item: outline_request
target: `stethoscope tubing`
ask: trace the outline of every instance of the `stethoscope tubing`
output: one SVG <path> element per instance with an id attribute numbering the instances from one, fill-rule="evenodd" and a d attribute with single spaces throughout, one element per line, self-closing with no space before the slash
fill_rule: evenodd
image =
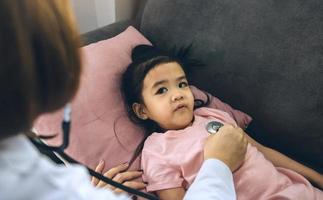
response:
<path id="1" fill-rule="evenodd" d="M 148 193 L 143 192 L 126 186 L 111 179 L 110 179 L 95 171 L 83 164 L 79 162 L 67 155 L 64 151 L 68 146 L 69 144 L 69 136 L 71 124 L 71 108 L 70 104 L 67 104 L 64 109 L 64 114 L 62 123 L 63 137 L 63 143 L 59 146 L 56 147 L 47 145 L 42 142 L 42 141 L 39 137 L 35 137 L 31 138 L 30 139 L 34 141 L 33 143 L 41 149 L 45 151 L 49 151 L 57 153 L 61 157 L 68 162 L 78 164 L 83 166 L 86 167 L 90 174 L 91 175 L 105 182 L 106 183 L 123 190 L 128 193 L 152 200 L 159 200 L 159 198 Z"/>

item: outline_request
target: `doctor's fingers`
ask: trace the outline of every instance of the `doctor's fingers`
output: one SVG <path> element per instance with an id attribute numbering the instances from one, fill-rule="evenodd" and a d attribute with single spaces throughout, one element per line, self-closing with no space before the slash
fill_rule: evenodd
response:
<path id="1" fill-rule="evenodd" d="M 105 163 L 104 162 L 102 159 L 95 169 L 95 172 L 102 174 L 102 172 L 104 168 Z M 91 181 L 94 186 L 97 186 L 99 182 L 99 178 L 98 180 L 97 178 L 93 176 Z"/>
<path id="2" fill-rule="evenodd" d="M 239 140 L 240 138 L 241 143 L 242 143 L 244 148 L 242 148 L 246 151 L 247 150 L 247 146 L 249 142 L 248 141 L 248 137 L 247 139 L 246 133 L 241 127 L 237 126 L 233 127 L 235 126 L 227 126 L 224 128 L 231 129 L 232 132 L 232 129 L 235 129 L 236 135 L 235 135 Z"/>
<path id="3" fill-rule="evenodd" d="M 131 185 L 135 184 L 136 187 L 136 184 L 137 186 L 136 181 L 132 181 L 132 180 L 137 178 L 141 176 L 142 174 L 142 172 L 140 171 L 125 171 L 127 172 L 118 173 L 114 178 L 113 176 L 113 180 L 117 182 L 125 185 L 126 183 Z M 113 190 L 115 190 L 116 189 L 112 186 L 108 185 L 107 187 L 108 187 Z"/>
<path id="4" fill-rule="evenodd" d="M 244 144 L 246 144 L 247 138 L 246 138 L 244 130 L 237 126 L 234 126 L 226 124 L 227 125 L 222 126 L 219 130 L 218 134 L 222 135 L 222 137 L 233 137 L 235 140 L 240 141 Z"/>
<path id="5" fill-rule="evenodd" d="M 146 184 L 142 182 L 136 181 L 127 181 L 122 184 L 124 185 L 137 190 L 141 190 L 145 188 L 146 186 Z M 121 189 L 117 188 L 113 190 L 115 191 L 113 192 L 117 193 L 121 193 L 126 192 Z M 106 187 L 110 189 L 112 188 L 110 187 Z"/>

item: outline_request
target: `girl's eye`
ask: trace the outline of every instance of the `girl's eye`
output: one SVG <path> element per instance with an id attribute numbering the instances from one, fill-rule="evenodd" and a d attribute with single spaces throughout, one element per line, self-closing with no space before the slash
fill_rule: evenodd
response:
<path id="1" fill-rule="evenodd" d="M 168 91 L 167 88 L 163 87 L 162 87 L 158 89 L 156 93 L 157 94 L 162 94 Z"/>
<path id="2" fill-rule="evenodd" d="M 188 83 L 186 82 L 180 82 L 179 85 L 180 88 L 183 88 L 188 86 Z"/>

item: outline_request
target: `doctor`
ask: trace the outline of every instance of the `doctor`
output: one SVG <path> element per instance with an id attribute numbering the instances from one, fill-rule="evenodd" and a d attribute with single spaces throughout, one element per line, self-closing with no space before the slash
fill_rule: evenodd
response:
<path id="1" fill-rule="evenodd" d="M 58 166 L 41 156 L 24 134 L 30 129 L 35 118 L 44 112 L 52 112 L 62 107 L 72 99 L 78 89 L 81 70 L 80 56 L 78 50 L 80 43 L 69 5 L 67 0 L 0 0 L 0 7 L 0 145 L 0 200 L 21 199 L 27 200 L 62 199 L 72 199 L 81 200 L 94 199 L 99 200 L 104 199 L 108 200 L 130 199 L 125 193 L 117 194 L 112 190 L 93 187 L 88 174 L 84 167 L 75 165 L 68 167 Z M 235 199 L 235 194 L 231 172 L 240 166 L 244 158 L 247 143 L 242 133 L 231 127 L 209 137 L 204 149 L 205 161 L 195 181 L 186 194 L 185 199 Z"/>

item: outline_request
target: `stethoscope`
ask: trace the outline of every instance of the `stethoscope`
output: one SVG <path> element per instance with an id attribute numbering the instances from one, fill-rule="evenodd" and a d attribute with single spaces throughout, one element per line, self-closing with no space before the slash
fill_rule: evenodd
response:
<path id="1" fill-rule="evenodd" d="M 67 104 L 64 108 L 62 125 L 63 135 L 63 141 L 61 145 L 59 146 L 50 146 L 45 144 L 38 138 L 30 138 L 32 139 L 34 144 L 39 148 L 45 151 L 51 151 L 56 153 L 68 162 L 73 163 L 79 164 L 85 166 L 91 175 L 100 180 L 117 188 L 119 188 L 131 194 L 136 195 L 142 197 L 146 199 L 154 200 L 158 200 L 160 199 L 148 193 L 142 192 L 138 190 L 128 187 L 117 182 L 102 175 L 102 174 L 98 173 L 86 166 L 80 163 L 64 153 L 64 150 L 68 147 L 69 141 L 69 137 L 71 122 L 71 108 L 70 104 Z"/>
<path id="2" fill-rule="evenodd" d="M 102 175 L 102 174 L 98 173 L 86 166 L 80 163 L 64 153 L 64 150 L 68 147 L 69 141 L 69 137 L 71 122 L 71 105 L 67 104 L 64 108 L 62 125 L 63 135 L 63 141 L 61 145 L 59 146 L 50 146 L 45 144 L 38 138 L 31 138 L 34 142 L 35 145 L 41 149 L 45 150 L 46 151 L 51 151 L 56 153 L 64 159 L 69 162 L 78 164 L 82 165 L 87 168 L 90 174 L 91 175 L 100 180 L 117 188 L 119 188 L 131 194 L 139 196 L 147 199 L 154 200 L 159 200 L 159 198 L 148 193 L 142 192 L 138 190 L 128 187 L 117 182 Z M 223 125 L 222 123 L 214 121 L 210 121 L 206 126 L 206 130 L 211 134 L 213 134 L 217 132 Z"/>
<path id="3" fill-rule="evenodd" d="M 221 123 L 216 121 L 212 121 L 210 122 L 206 125 L 206 129 L 208 133 L 213 134 L 214 134 L 224 125 Z"/>

